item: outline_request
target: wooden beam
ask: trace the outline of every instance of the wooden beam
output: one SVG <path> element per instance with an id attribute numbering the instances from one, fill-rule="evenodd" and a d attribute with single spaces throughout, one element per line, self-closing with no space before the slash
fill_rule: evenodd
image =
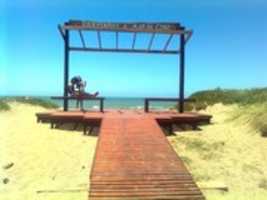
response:
<path id="1" fill-rule="evenodd" d="M 135 49 L 136 37 L 137 33 L 135 32 L 134 31 L 133 38 L 132 49 Z"/>
<path id="2" fill-rule="evenodd" d="M 86 47 L 86 46 L 84 38 L 81 30 L 78 30 L 82 44 L 85 49 Z"/>
<path id="3" fill-rule="evenodd" d="M 186 44 L 192 36 L 193 32 L 192 30 L 190 31 L 188 31 L 187 35 L 186 33 L 185 44 Z"/>
<path id="4" fill-rule="evenodd" d="M 145 112 L 149 112 L 149 105 L 150 101 L 154 101 L 169 102 L 181 102 L 181 100 L 178 98 L 157 98 L 154 97 L 150 98 L 145 98 L 144 101 L 144 110 Z M 195 99 L 190 99 L 190 98 L 188 99 L 183 99 L 182 101 L 187 102 L 195 102 Z"/>
<path id="5" fill-rule="evenodd" d="M 101 50 L 102 48 L 102 44 L 100 31 L 97 31 L 98 45 Z"/>
<path id="6" fill-rule="evenodd" d="M 95 97 L 83 97 L 81 98 L 73 96 L 66 96 L 68 97 L 62 96 L 51 96 L 51 99 L 60 100 L 68 99 L 71 100 L 75 100 L 79 99 L 86 100 L 93 100 L 91 101 L 98 100 L 105 100 L 105 98 L 103 97 L 97 97 L 99 96 Z"/>
<path id="7" fill-rule="evenodd" d="M 163 50 L 163 51 L 167 51 L 167 49 L 170 43 L 173 36 L 173 34 L 171 34 L 166 42 L 164 47 Z"/>
<path id="8" fill-rule="evenodd" d="M 125 49 L 107 48 L 89 48 L 73 47 L 68 48 L 72 51 L 79 51 L 98 52 L 112 52 L 129 53 L 143 53 L 160 54 L 179 54 L 179 51 L 177 50 L 168 50 L 164 51 L 160 50 L 149 50 L 149 51 L 146 49 Z"/>
<path id="9" fill-rule="evenodd" d="M 65 35 L 64 31 L 61 26 L 62 25 L 58 25 L 58 29 L 64 41 L 65 41 Z"/>
<path id="10" fill-rule="evenodd" d="M 149 43 L 148 50 L 151 50 L 152 45 L 155 37 L 155 33 L 152 33 Z"/>
<path id="11" fill-rule="evenodd" d="M 185 80 L 184 75 L 185 77 L 185 36 L 183 33 L 180 37 L 180 74 L 179 93 L 180 102 L 179 105 L 179 112 L 182 113 L 184 112 L 184 84 Z"/>
<path id="12" fill-rule="evenodd" d="M 64 97 L 67 97 L 68 95 L 68 88 L 69 72 L 69 30 L 66 30 L 65 32 L 64 49 Z M 68 99 L 64 99 L 64 105 L 63 103 L 64 111 L 68 111 Z"/>
<path id="13" fill-rule="evenodd" d="M 136 32 L 151 33 L 155 32 L 156 33 L 177 34 L 180 34 L 186 29 L 178 23 L 167 22 L 167 23 L 158 22 L 154 23 L 137 22 L 131 23 L 121 23 L 99 22 L 89 21 L 73 20 L 69 20 L 71 21 L 65 23 L 63 27 L 65 28 L 63 29 L 75 30 L 79 29 L 86 30 L 105 31 L 109 31 L 130 32 Z"/>
<path id="14" fill-rule="evenodd" d="M 168 97 L 170 98 L 166 97 L 168 98 L 160 97 L 149 97 L 145 98 L 145 100 L 152 101 L 157 101 L 168 102 L 172 102 L 170 101 L 174 102 L 177 102 L 182 101 L 178 98 L 176 98 Z M 197 100 L 190 98 L 186 98 L 188 99 L 182 99 L 186 102 L 194 102 Z"/>

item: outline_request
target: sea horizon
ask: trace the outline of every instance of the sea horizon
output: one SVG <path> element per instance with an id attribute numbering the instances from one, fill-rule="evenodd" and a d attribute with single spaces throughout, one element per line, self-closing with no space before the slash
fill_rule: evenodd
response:
<path id="1" fill-rule="evenodd" d="M 104 105 L 105 109 L 136 109 L 140 110 L 144 108 L 144 99 L 147 97 L 117 97 L 112 96 L 108 97 L 105 97 Z M 63 107 L 63 100 L 61 100 L 51 99 L 51 96 L 47 96 L 45 95 L 41 96 L 31 95 L 1 95 L 0 98 L 17 97 L 34 98 L 38 98 L 43 100 L 52 102 L 59 106 L 59 107 Z M 174 102 L 151 102 L 150 104 L 150 108 L 156 110 L 167 110 L 175 107 L 176 103 Z M 99 108 L 99 102 L 96 100 L 84 101 L 84 102 L 84 108 L 87 109 L 98 110 Z M 76 100 L 69 100 L 69 108 L 71 109 L 76 107 Z"/>

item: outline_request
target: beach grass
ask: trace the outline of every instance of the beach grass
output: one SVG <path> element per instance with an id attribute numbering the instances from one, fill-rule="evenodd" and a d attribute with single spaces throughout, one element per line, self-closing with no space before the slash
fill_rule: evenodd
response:
<path id="1" fill-rule="evenodd" d="M 208 200 L 251 200 L 249 199 L 261 200 L 266 199 L 267 193 L 267 141 L 265 137 L 267 137 L 267 88 L 261 88 L 241 90 L 227 90 L 218 88 L 213 90 L 200 91 L 191 95 L 190 98 L 195 99 L 196 103 L 186 103 L 184 108 L 188 111 L 198 111 L 202 113 L 213 115 L 212 123 L 208 126 L 203 126 L 199 132 L 192 131 L 177 132 L 175 136 L 168 137 L 171 143 L 201 188 Z M 220 188 L 227 188 L 227 191 L 217 189 Z"/>
<path id="2" fill-rule="evenodd" d="M 242 105 L 246 105 L 258 103 L 266 103 L 267 99 L 267 88 L 259 88 L 238 90 L 236 89 L 227 89 L 215 88 L 217 89 L 201 91 L 193 93 L 190 97 L 191 98 L 196 100 L 196 102 L 201 103 L 206 105 L 213 105 L 217 103 L 221 103 L 227 105 L 235 103 L 238 104 Z"/>
<path id="3" fill-rule="evenodd" d="M 266 199 L 267 193 L 267 140 L 261 136 L 261 132 L 264 128 L 266 121 L 266 104 L 254 104 L 243 106 L 238 104 L 224 105 L 221 103 L 209 106 L 201 113 L 213 114 L 212 124 L 207 126 L 202 126 L 198 132 L 192 131 L 184 131 L 176 132 L 176 136 L 170 136 L 169 139 L 172 145 L 179 155 L 199 185 L 208 200 L 252 200 L 250 199 L 261 200 Z M 227 191 L 217 189 L 221 187 L 229 189 Z"/>
<path id="4" fill-rule="evenodd" d="M 2 100 L 0 100 L 0 111 L 7 111 L 11 109 L 9 105 L 6 101 Z"/>
<path id="5" fill-rule="evenodd" d="M 8 106 L 9 103 L 12 102 L 17 102 L 25 104 L 27 104 L 35 106 L 42 106 L 40 107 L 51 109 L 58 108 L 59 106 L 51 101 L 42 99 L 40 98 L 33 97 L 15 96 L 10 96 L 6 97 L 2 97 L 1 101 L 0 100 L 0 110 L 2 106 L 2 101 L 3 103 L 3 108 L 8 107 L 6 110 L 10 109 L 10 106 Z"/>
<path id="6" fill-rule="evenodd" d="M 245 106 L 246 105 L 266 103 L 267 101 L 267 88 L 242 89 L 225 89 L 217 88 L 215 89 L 209 90 L 205 90 L 196 92 L 189 96 L 190 99 L 194 99 L 196 101 L 194 102 L 186 102 L 185 105 L 185 109 L 186 111 L 190 111 L 194 110 L 197 111 L 202 110 L 208 107 L 217 103 L 221 103 L 225 105 L 237 104 Z M 178 105 L 175 107 L 178 108 Z"/>

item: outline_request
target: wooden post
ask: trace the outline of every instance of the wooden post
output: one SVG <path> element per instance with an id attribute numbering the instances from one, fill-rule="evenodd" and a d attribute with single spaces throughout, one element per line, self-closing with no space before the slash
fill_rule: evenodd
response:
<path id="1" fill-rule="evenodd" d="M 100 101 L 100 112 L 104 112 L 104 99 L 101 98 Z"/>
<path id="2" fill-rule="evenodd" d="M 145 99 L 145 111 L 146 113 L 149 112 L 149 100 L 147 99 Z"/>
<path id="3" fill-rule="evenodd" d="M 180 101 L 179 106 L 179 112 L 182 113 L 184 112 L 184 84 L 185 68 L 185 59 L 184 61 L 185 55 L 185 38 L 184 34 L 181 34 L 180 37 L 180 78 L 179 97 Z"/>
<path id="4" fill-rule="evenodd" d="M 64 47 L 64 97 L 67 97 L 68 95 L 68 88 L 69 72 L 69 30 L 65 30 L 65 34 Z M 64 111 L 68 111 L 68 99 L 66 98 L 64 98 Z"/>

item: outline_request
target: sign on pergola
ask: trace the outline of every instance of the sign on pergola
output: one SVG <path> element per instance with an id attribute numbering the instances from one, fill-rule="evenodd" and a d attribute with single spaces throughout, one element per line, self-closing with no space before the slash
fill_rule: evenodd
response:
<path id="1" fill-rule="evenodd" d="M 184 111 L 184 86 L 185 64 L 184 60 L 185 56 L 185 47 L 186 43 L 192 35 L 192 30 L 188 30 L 184 27 L 177 23 L 114 23 L 74 20 L 70 20 L 62 25 L 58 25 L 58 28 L 64 41 L 64 107 L 64 111 L 68 111 L 68 90 L 67 92 L 69 77 L 69 53 L 72 51 L 103 52 L 112 52 L 131 53 L 164 54 L 175 54 L 179 55 L 179 61 L 180 66 L 179 75 L 179 96 L 176 100 L 180 102 L 179 105 L 179 111 L 182 112 Z M 114 36 L 115 44 L 113 48 L 105 48 L 102 43 L 101 32 L 114 32 Z M 96 32 L 97 42 L 97 47 L 90 46 L 86 45 L 84 34 L 87 31 L 92 31 Z M 120 47 L 120 33 L 132 33 L 132 42 L 130 47 L 126 48 Z M 152 47 L 156 34 L 165 34 L 168 36 L 162 49 L 156 49 Z M 136 48 L 136 38 L 142 36 L 138 34 L 141 33 L 149 35 L 150 37 L 147 48 Z M 81 45 L 76 45 L 74 46 L 70 45 L 70 32 L 78 32 L 81 41 Z M 177 45 L 177 49 L 169 49 L 170 44 L 175 35 L 180 37 L 180 41 Z"/>

